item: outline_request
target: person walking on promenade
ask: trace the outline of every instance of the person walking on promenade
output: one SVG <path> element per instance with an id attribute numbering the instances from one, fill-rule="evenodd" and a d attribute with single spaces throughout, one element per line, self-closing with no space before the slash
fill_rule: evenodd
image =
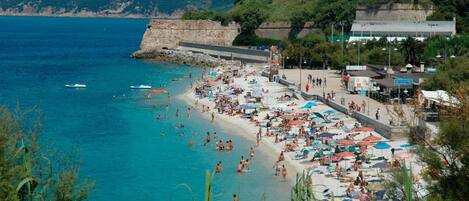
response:
<path id="1" fill-rule="evenodd" d="M 379 120 L 379 107 L 376 111 L 375 115 L 375 119 L 378 120 Z"/>

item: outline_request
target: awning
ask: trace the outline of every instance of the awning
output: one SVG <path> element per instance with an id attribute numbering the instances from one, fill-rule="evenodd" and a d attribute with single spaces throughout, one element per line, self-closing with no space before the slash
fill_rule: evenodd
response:
<path id="1" fill-rule="evenodd" d="M 392 78 L 385 78 L 383 79 L 376 79 L 375 81 L 377 84 L 378 85 L 384 88 L 398 88 L 400 87 L 402 89 L 410 89 L 414 86 L 413 85 L 412 83 L 396 84 Z"/>
<path id="2" fill-rule="evenodd" d="M 443 105 L 450 106 L 455 105 L 461 103 L 456 98 L 449 95 L 446 91 L 442 90 L 432 91 L 428 91 L 422 90 L 421 92 L 423 98 L 429 100 Z"/>

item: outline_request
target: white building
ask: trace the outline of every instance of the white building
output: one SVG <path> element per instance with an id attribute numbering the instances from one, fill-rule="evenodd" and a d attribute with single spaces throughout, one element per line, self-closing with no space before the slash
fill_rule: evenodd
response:
<path id="1" fill-rule="evenodd" d="M 366 40 L 379 39 L 382 37 L 387 37 L 388 41 L 392 41 L 396 40 L 399 41 L 408 37 L 412 37 L 421 41 L 429 37 L 437 35 L 448 36 L 452 36 L 456 34 L 456 22 L 455 19 L 452 21 L 423 21 L 401 20 L 403 21 L 395 20 L 355 20 L 351 29 L 351 34 L 349 42 Z"/>

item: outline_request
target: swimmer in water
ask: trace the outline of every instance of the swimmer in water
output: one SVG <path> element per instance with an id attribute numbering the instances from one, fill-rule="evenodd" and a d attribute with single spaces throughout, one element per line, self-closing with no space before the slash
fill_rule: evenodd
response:
<path id="1" fill-rule="evenodd" d="M 184 124 L 181 123 L 176 126 L 176 130 L 184 128 Z"/>
<path id="2" fill-rule="evenodd" d="M 252 159 L 254 156 L 254 150 L 252 146 L 251 145 L 250 152 L 250 158 Z"/>
<path id="3" fill-rule="evenodd" d="M 171 95 L 168 95 L 168 101 L 171 102 Z"/>
<path id="4" fill-rule="evenodd" d="M 217 140 L 218 139 L 218 135 L 217 132 L 214 132 L 214 139 Z"/>
<path id="5" fill-rule="evenodd" d="M 247 170 L 249 170 L 249 162 L 250 164 L 249 159 L 246 159 L 244 162 L 243 167 Z"/>
<path id="6" fill-rule="evenodd" d="M 176 112 L 176 116 L 178 119 L 179 115 L 179 109 L 177 109 Z"/>
<path id="7" fill-rule="evenodd" d="M 206 146 L 206 144 L 210 143 L 210 132 L 207 132 L 206 140 L 205 141 L 204 146 Z"/>
<path id="8" fill-rule="evenodd" d="M 179 136 L 184 137 L 185 135 L 184 131 L 183 133 L 182 131 L 179 135 Z"/>
<path id="9" fill-rule="evenodd" d="M 215 173 L 218 173 L 216 174 L 221 173 L 222 170 L 221 161 L 219 161 L 216 166 L 215 171 Z"/>
<path id="10" fill-rule="evenodd" d="M 242 173 L 243 167 L 243 162 L 240 161 L 240 162 L 237 167 L 237 171 L 238 173 Z"/>
<path id="11" fill-rule="evenodd" d="M 239 200 L 236 194 L 234 194 L 233 197 L 233 201 L 239 201 Z"/>
<path id="12" fill-rule="evenodd" d="M 159 113 L 156 117 L 156 120 L 160 120 L 161 119 L 161 115 Z"/>
<path id="13" fill-rule="evenodd" d="M 187 118 L 190 119 L 191 117 L 191 108 L 189 105 L 187 108 Z"/>
<path id="14" fill-rule="evenodd" d="M 189 144 L 189 147 L 192 147 L 193 145 L 193 141 L 191 139 L 188 144 Z"/>
<path id="15" fill-rule="evenodd" d="M 163 136 L 165 136 L 165 133 L 162 131 L 160 131 L 160 135 Z"/>

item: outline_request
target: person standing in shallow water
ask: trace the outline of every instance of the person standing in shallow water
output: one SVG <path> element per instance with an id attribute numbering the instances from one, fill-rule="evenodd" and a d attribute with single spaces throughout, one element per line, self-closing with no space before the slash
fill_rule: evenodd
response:
<path id="1" fill-rule="evenodd" d="M 204 146 L 205 146 L 210 143 L 210 137 L 211 139 L 210 134 L 210 132 L 207 132 L 206 140 L 205 141 Z"/>
<path id="2" fill-rule="evenodd" d="M 215 173 L 218 173 L 216 174 L 221 173 L 222 169 L 221 165 L 221 161 L 220 160 L 217 164 L 215 169 Z"/>
<path id="3" fill-rule="evenodd" d="M 233 201 L 239 201 L 239 199 L 235 193 L 233 196 Z"/>
<path id="4" fill-rule="evenodd" d="M 286 181 L 287 174 L 287 170 L 285 166 L 286 165 L 282 165 L 282 169 L 281 172 L 283 180 Z"/>
<path id="5" fill-rule="evenodd" d="M 211 121 L 213 124 L 215 116 L 214 112 L 212 112 L 211 117 Z"/>

